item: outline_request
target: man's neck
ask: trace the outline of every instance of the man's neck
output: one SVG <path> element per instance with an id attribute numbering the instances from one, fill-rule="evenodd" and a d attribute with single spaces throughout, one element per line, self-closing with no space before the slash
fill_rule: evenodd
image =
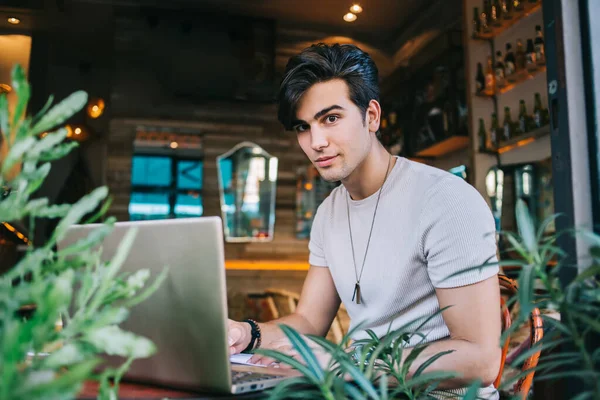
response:
<path id="1" fill-rule="evenodd" d="M 389 175 L 388 168 L 391 170 L 396 161 L 394 157 L 390 160 L 391 155 L 387 151 L 377 140 L 373 145 L 369 153 L 361 164 L 345 179 L 341 181 L 353 200 L 361 200 L 370 196 L 379 190 L 384 182 L 387 173 Z"/>

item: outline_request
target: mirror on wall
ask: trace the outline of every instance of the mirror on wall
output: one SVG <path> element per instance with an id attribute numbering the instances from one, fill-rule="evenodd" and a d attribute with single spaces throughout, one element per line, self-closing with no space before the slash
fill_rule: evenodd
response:
<path id="1" fill-rule="evenodd" d="M 322 179 L 317 170 L 311 163 L 309 166 L 299 168 L 296 173 L 296 237 L 299 239 L 305 239 L 309 238 L 313 220 L 318 207 L 322 202 L 340 182 L 329 182 Z"/>
<path id="2" fill-rule="evenodd" d="M 244 242 L 269 241 L 273 240 L 275 217 L 275 201 L 278 166 L 278 159 L 272 156 L 259 146 L 251 142 L 242 142 L 217 158 L 218 179 L 220 194 L 221 211 L 224 227 L 225 241 L 230 242 Z"/>

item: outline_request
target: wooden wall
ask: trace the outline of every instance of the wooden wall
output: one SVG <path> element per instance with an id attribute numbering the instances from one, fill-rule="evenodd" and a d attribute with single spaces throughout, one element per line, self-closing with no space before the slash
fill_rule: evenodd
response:
<path id="1" fill-rule="evenodd" d="M 307 240 L 300 240 L 295 238 L 296 169 L 309 161 L 298 146 L 294 135 L 286 132 L 274 121 L 275 109 L 271 106 L 259 107 L 264 117 L 242 123 L 225 122 L 226 118 L 220 121 L 202 122 L 116 118 L 111 121 L 108 138 L 107 183 L 114 198 L 110 213 L 120 220 L 129 220 L 128 211 L 134 136 L 138 126 L 170 128 L 175 132 L 184 129 L 202 136 L 203 140 L 204 167 L 203 204 L 205 216 L 220 216 L 220 203 L 217 177 L 216 158 L 240 142 L 247 140 L 256 143 L 272 155 L 279 158 L 279 166 L 276 197 L 276 214 L 274 238 L 272 242 L 260 243 L 226 243 L 226 259 L 263 260 L 295 260 L 306 261 L 308 256 Z M 240 116 L 233 108 L 230 113 Z"/>

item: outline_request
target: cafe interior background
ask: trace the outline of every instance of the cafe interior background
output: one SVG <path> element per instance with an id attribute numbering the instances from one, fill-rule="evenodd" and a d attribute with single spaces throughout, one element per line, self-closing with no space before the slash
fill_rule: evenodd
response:
<path id="1" fill-rule="evenodd" d="M 50 175 L 38 194 L 55 203 L 72 202 L 99 185 L 108 185 L 114 201 L 108 213 L 123 221 L 208 216 L 224 218 L 229 317 L 236 319 L 252 317 L 263 321 L 290 311 L 308 269 L 308 240 L 312 219 L 319 204 L 337 184 L 323 181 L 298 146 L 294 133 L 285 132 L 276 119 L 275 93 L 288 58 L 316 42 L 356 44 L 371 55 L 379 68 L 382 110 L 381 140 L 391 153 L 452 172 L 473 185 L 487 201 L 495 217 L 498 230 L 515 230 L 514 206 L 517 198 L 525 199 L 537 223 L 555 212 L 556 166 L 552 166 L 552 146 L 547 69 L 558 61 L 545 50 L 545 5 L 539 0 L 514 1 L 513 8 L 481 19 L 481 13 L 502 2 L 482 0 L 305 0 L 301 1 L 191 0 L 3 0 L 0 4 L 0 87 L 12 102 L 9 71 L 16 62 L 23 66 L 33 87 L 31 110 L 39 110 L 50 94 L 60 99 L 81 88 L 90 94 L 89 106 L 69 120 L 69 139 L 81 143 L 78 149 L 54 164 Z M 0 224 L 0 265 L 3 273 L 18 261 L 29 235 L 24 225 Z M 329 336 L 338 337 L 348 326 L 343 307 Z M 36 225 L 35 240 L 44 241 L 52 222 Z M 510 277 L 518 274 L 518 267 L 503 269 Z"/>

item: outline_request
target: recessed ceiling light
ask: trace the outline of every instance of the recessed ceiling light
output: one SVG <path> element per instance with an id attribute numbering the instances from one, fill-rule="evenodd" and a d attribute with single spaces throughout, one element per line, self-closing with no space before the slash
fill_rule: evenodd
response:
<path id="1" fill-rule="evenodd" d="M 16 25 L 20 23 L 21 22 L 19 18 L 14 17 L 10 17 L 6 20 L 11 24 Z"/>
<path id="2" fill-rule="evenodd" d="M 357 14 L 362 12 L 363 10 L 363 9 L 359 4 L 355 4 L 351 6 L 350 9 L 351 12 Z"/>
<path id="3" fill-rule="evenodd" d="M 358 17 L 354 14 L 349 12 L 343 16 L 344 21 L 349 22 L 354 22 L 357 18 Z"/>

